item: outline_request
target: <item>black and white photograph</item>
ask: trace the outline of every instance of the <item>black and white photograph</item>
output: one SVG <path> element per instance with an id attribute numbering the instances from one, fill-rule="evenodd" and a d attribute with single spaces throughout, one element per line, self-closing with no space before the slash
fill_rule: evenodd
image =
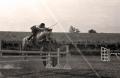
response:
<path id="1" fill-rule="evenodd" d="M 0 78 L 120 78 L 120 0 L 0 0 Z"/>

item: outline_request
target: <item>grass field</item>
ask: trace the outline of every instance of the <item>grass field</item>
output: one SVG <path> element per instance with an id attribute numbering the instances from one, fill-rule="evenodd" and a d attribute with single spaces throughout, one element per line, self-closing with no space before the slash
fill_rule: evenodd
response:
<path id="1" fill-rule="evenodd" d="M 38 61 L 39 60 L 35 61 L 24 61 L 8 62 L 1 62 L 0 64 L 14 64 L 14 65 L 22 67 L 22 69 L 0 69 L 1 73 L 3 74 L 3 78 L 68 78 L 66 77 L 73 78 L 120 78 L 120 59 L 114 56 L 112 56 L 112 58 L 110 62 L 104 62 L 100 61 L 100 56 L 83 56 L 85 57 L 79 56 L 71 56 L 69 64 L 71 65 L 72 69 L 73 70 L 47 70 L 43 67 L 42 62 Z M 65 59 L 63 56 L 60 61 L 60 62 L 63 66 L 65 63 Z M 0 58 L 2 60 L 11 60 L 16 58 Z M 39 56 L 38 58 L 36 57 L 35 59 L 39 59 Z M 18 60 L 17 57 L 16 60 Z M 18 58 L 21 59 L 23 58 Z M 30 59 L 32 58 L 27 58 Z M 1 76 L 0 78 L 2 78 Z"/>
<path id="2" fill-rule="evenodd" d="M 73 55 L 69 60 L 70 60 L 69 64 L 71 65 L 72 69 L 73 70 L 47 70 L 39 60 L 27 61 L 20 61 L 10 62 L 10 60 L 20 60 L 24 58 L 19 58 L 13 57 L 15 58 L 0 57 L 0 61 L 0 65 L 4 65 L 8 64 L 11 65 L 15 65 L 15 67 L 21 67 L 21 69 L 0 69 L 0 78 L 120 78 L 120 59 L 114 56 L 112 56 L 112 58 L 110 62 L 103 62 L 100 60 L 100 56 L 77 56 Z M 85 41 L 91 41 L 96 44 L 96 42 L 101 42 L 106 41 L 109 43 L 120 43 L 120 34 L 118 33 L 99 33 L 95 34 L 83 33 L 78 34 L 62 33 L 53 33 L 52 36 L 54 38 L 58 41 L 65 42 L 70 42 L 68 38 L 69 37 L 72 41 L 76 42 L 80 41 L 85 43 Z M 0 32 L 0 40 L 13 40 L 20 41 L 26 36 L 30 35 L 32 33 L 28 32 Z M 60 61 L 61 65 L 63 66 L 65 63 L 65 59 L 63 56 Z M 35 57 L 35 59 L 39 59 L 39 57 Z M 1 62 L 2 61 L 6 61 L 7 59 L 7 62 Z M 32 58 L 27 58 L 30 59 L 34 59 Z M 96 53 L 92 53 L 90 54 L 94 54 Z M 86 51 L 86 48 L 85 49 Z"/>

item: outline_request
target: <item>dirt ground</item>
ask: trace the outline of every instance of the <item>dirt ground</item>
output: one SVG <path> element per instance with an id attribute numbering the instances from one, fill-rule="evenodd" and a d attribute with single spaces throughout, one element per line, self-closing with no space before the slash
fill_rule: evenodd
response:
<path id="1" fill-rule="evenodd" d="M 111 61 L 109 62 L 103 62 L 100 60 L 100 56 L 71 56 L 71 58 L 69 60 L 69 64 L 71 65 L 72 69 L 70 70 L 62 70 L 64 69 L 59 70 L 49 69 L 49 70 L 44 68 L 44 67 L 40 61 L 39 60 L 29 61 L 24 61 L 8 62 L 0 62 L 0 64 L 4 64 L 2 65 L 9 64 L 13 64 L 13 65 L 21 67 L 21 69 L 0 69 L 1 74 L 0 75 L 1 77 L 0 78 L 68 78 L 66 77 L 73 78 L 120 78 L 120 59 L 116 57 L 115 56 L 111 57 Z M 63 67 L 64 66 L 66 62 L 65 63 L 65 59 L 66 58 L 62 57 L 60 59 L 60 63 Z M 8 58 L 4 57 L 6 58 L 0 58 L 0 60 L 11 60 L 16 58 Z M 36 59 L 39 59 L 39 57 L 37 58 L 36 56 Z M 26 58 L 29 59 L 33 59 L 31 58 Z M 18 60 L 17 57 L 16 60 Z"/>

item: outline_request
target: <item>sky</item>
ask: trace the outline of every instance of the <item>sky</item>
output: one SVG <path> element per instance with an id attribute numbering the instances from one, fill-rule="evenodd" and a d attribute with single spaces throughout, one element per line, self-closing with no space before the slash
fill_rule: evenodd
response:
<path id="1" fill-rule="evenodd" d="M 120 33 L 120 4 L 120 0 L 0 0 L 0 31 L 31 31 L 30 28 L 30 27 L 34 25 L 38 25 L 41 23 L 45 23 L 46 25 L 46 27 L 53 26 L 51 25 L 57 24 L 56 25 L 52 27 L 54 32 L 68 32 L 71 25 L 77 28 L 82 32 L 88 32 L 88 30 L 93 29 L 94 29 L 98 32 L 107 33 Z"/>

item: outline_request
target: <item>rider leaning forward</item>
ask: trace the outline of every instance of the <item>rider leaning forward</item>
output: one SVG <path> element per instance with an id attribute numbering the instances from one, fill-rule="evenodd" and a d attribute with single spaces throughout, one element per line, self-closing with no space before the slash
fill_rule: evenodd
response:
<path id="1" fill-rule="evenodd" d="M 28 39 L 29 41 L 32 37 L 33 39 L 34 41 L 35 39 L 35 38 L 38 32 L 44 32 L 45 30 L 52 31 L 52 29 L 46 28 L 44 23 L 41 23 L 38 27 L 35 25 L 31 27 L 32 33 L 32 34 Z"/>

